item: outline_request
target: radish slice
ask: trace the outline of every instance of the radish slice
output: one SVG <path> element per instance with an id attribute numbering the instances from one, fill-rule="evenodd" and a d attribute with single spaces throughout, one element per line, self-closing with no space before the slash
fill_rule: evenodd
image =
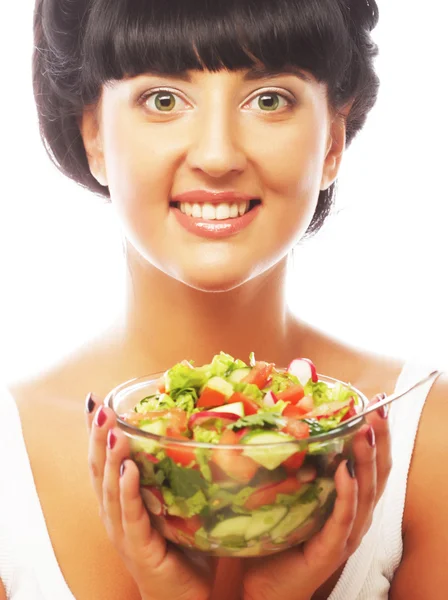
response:
<path id="1" fill-rule="evenodd" d="M 199 426 L 208 421 L 212 419 L 221 419 L 224 421 L 235 422 L 239 420 L 240 416 L 233 413 L 210 411 L 201 411 L 203 412 L 196 413 L 192 415 L 189 420 L 188 426 L 191 430 L 192 427 Z"/>
<path id="2" fill-rule="evenodd" d="M 315 480 L 317 476 L 317 471 L 315 467 L 311 465 L 307 465 L 299 469 L 297 476 L 300 482 L 305 483 L 309 483 Z"/>
<path id="3" fill-rule="evenodd" d="M 288 368 L 288 373 L 297 377 L 301 385 L 305 386 L 311 378 L 314 383 L 318 382 L 318 377 L 316 368 L 310 359 L 303 358 L 299 358 L 301 359 L 296 359 L 291 362 Z"/>
<path id="4" fill-rule="evenodd" d="M 271 391 L 270 391 L 268 392 L 267 392 L 263 399 L 263 402 L 265 406 L 269 407 L 273 407 L 278 401 L 278 399 L 275 394 Z"/>
<path id="5" fill-rule="evenodd" d="M 143 486 L 141 489 L 141 493 L 146 505 L 146 506 L 151 513 L 157 516 L 161 516 L 164 512 L 164 503 L 163 496 L 159 489 L 152 487 Z"/>

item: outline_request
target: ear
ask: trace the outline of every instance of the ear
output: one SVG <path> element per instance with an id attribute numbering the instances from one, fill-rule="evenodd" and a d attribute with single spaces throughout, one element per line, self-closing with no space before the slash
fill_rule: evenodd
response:
<path id="1" fill-rule="evenodd" d="M 324 164 L 320 189 L 322 191 L 326 190 L 336 181 L 346 146 L 346 121 L 352 105 L 352 101 L 347 106 L 333 114 L 329 132 L 327 151 Z"/>
<path id="2" fill-rule="evenodd" d="M 85 149 L 90 170 L 93 177 L 97 180 L 99 184 L 106 187 L 108 184 L 103 149 L 99 115 L 99 111 L 97 107 L 86 107 L 79 122 L 79 126 Z"/>

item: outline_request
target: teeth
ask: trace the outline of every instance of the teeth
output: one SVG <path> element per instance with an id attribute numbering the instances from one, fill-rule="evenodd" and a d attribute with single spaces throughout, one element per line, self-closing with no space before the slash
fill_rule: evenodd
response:
<path id="1" fill-rule="evenodd" d="M 216 219 L 219 220 L 225 220 L 230 218 L 230 206 L 227 204 L 219 204 L 216 209 Z"/>
<path id="2" fill-rule="evenodd" d="M 182 213 L 195 218 L 207 220 L 225 220 L 242 216 L 249 210 L 250 202 L 243 202 L 239 204 L 234 203 L 232 204 L 224 203 L 217 205 L 209 204 L 211 203 L 200 204 L 180 203 L 179 207 Z"/>
<path id="3" fill-rule="evenodd" d="M 214 220 L 217 218 L 216 215 L 215 207 L 211 204 L 207 203 L 203 205 L 202 210 L 202 218 L 206 220 Z"/>
<path id="4" fill-rule="evenodd" d="M 232 204 L 230 207 L 230 218 L 237 218 L 239 215 L 239 209 L 237 204 Z"/>

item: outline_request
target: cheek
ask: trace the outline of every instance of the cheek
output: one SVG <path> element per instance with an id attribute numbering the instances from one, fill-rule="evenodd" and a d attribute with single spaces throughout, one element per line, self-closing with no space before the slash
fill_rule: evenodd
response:
<path id="1" fill-rule="evenodd" d="M 273 124 L 268 130 L 261 125 L 257 135 L 251 137 L 252 154 L 260 172 L 261 178 L 268 190 L 288 200 L 300 198 L 303 202 L 312 201 L 318 193 L 320 188 L 327 141 L 327 129 L 321 124 L 326 122 L 323 108 L 317 103 L 298 113 L 297 116 L 282 123 Z"/>

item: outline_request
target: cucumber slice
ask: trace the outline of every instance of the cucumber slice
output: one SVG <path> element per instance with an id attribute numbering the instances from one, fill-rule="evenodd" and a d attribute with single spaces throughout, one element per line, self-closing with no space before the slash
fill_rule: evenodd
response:
<path id="1" fill-rule="evenodd" d="M 221 393 L 227 398 L 229 398 L 233 395 L 234 391 L 232 384 L 231 384 L 224 379 L 220 377 L 216 376 L 211 378 L 206 384 L 203 388 L 208 388 Z"/>
<path id="2" fill-rule="evenodd" d="M 234 403 L 226 404 L 215 408 L 207 409 L 207 412 L 214 412 L 231 413 L 236 415 L 240 417 L 244 417 L 245 415 L 244 406 L 242 402 L 236 402 Z"/>
<path id="3" fill-rule="evenodd" d="M 311 502 L 303 504 L 299 504 L 292 507 L 284 519 L 272 530 L 270 534 L 273 541 L 285 538 L 305 523 L 316 509 L 319 507 L 319 502 L 315 500 Z"/>
<path id="4" fill-rule="evenodd" d="M 288 511 L 287 507 L 281 505 L 277 505 L 268 510 L 254 511 L 251 516 L 251 524 L 246 528 L 245 539 L 249 541 L 271 531 L 285 516 Z"/>
<path id="5" fill-rule="evenodd" d="M 160 450 L 160 446 L 158 442 L 151 440 L 147 440 L 131 438 L 131 447 L 134 452 L 142 451 L 151 454 L 153 454 L 159 450 Z M 148 424 L 143 425 L 139 428 L 142 430 L 157 435 L 164 436 L 166 432 L 167 424 L 166 420 L 162 419 L 158 419 Z"/>
<path id="6" fill-rule="evenodd" d="M 211 530 L 210 535 L 211 537 L 221 539 L 233 537 L 244 537 L 253 517 L 247 516 L 240 516 L 227 519 L 219 523 Z"/>
<path id="7" fill-rule="evenodd" d="M 244 455 L 253 459 L 253 460 L 269 470 L 274 470 L 289 457 L 297 452 L 297 447 L 293 445 L 288 446 L 283 446 L 276 448 L 246 448 L 243 452 Z M 257 431 L 247 435 L 241 440 L 242 444 L 248 445 L 257 444 L 275 444 L 281 442 L 295 441 L 293 437 L 279 432 Z"/>
<path id="8" fill-rule="evenodd" d="M 250 373 L 251 369 L 249 368 L 241 368 L 233 371 L 227 378 L 229 382 L 234 383 L 239 383 Z"/>

